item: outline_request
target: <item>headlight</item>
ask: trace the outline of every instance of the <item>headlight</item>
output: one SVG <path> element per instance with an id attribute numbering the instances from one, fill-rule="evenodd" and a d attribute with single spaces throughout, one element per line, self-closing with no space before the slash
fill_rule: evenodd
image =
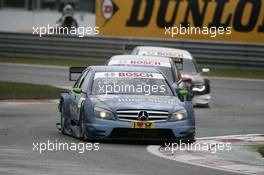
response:
<path id="1" fill-rule="evenodd" d="M 194 85 L 193 89 L 191 90 L 201 92 L 205 90 L 205 85 Z"/>
<path id="2" fill-rule="evenodd" d="M 186 111 L 179 111 L 174 113 L 173 113 L 169 119 L 169 121 L 180 121 L 188 119 L 187 118 L 187 116 Z"/>
<path id="3" fill-rule="evenodd" d="M 94 109 L 94 113 L 97 118 L 106 119 L 110 119 L 111 120 L 115 119 L 113 113 L 109 111 L 102 108 L 96 107 Z"/>

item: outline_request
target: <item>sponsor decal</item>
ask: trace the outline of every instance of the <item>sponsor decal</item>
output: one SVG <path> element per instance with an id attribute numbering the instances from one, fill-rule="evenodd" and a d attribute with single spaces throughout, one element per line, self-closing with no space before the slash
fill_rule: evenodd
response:
<path id="1" fill-rule="evenodd" d="M 112 17 L 113 13 L 113 2 L 110 0 L 104 0 L 102 4 L 102 14 L 105 19 L 106 20 L 110 19 Z"/>
<path id="2" fill-rule="evenodd" d="M 173 52 L 167 51 L 169 52 L 163 51 L 156 51 L 152 50 L 154 51 L 140 51 L 139 50 L 138 55 L 146 56 L 150 55 L 148 56 L 159 56 L 163 57 L 178 58 L 191 58 L 191 56 L 183 53 L 175 52 L 177 51 Z"/>
<path id="3" fill-rule="evenodd" d="M 109 18 L 110 20 L 118 10 L 118 8 L 115 3 L 111 0 L 103 0 L 102 3 L 102 10 L 101 8 L 102 15 L 105 21 L 104 25 L 108 22 Z"/>
<path id="4" fill-rule="evenodd" d="M 176 104 L 175 100 L 166 100 L 155 98 L 119 98 L 118 100 L 119 102 L 130 103 L 140 102 L 153 103 L 163 103 L 172 105 L 176 105 L 177 103 Z"/>
<path id="5" fill-rule="evenodd" d="M 155 128 L 155 123 L 153 122 L 146 122 L 138 121 L 135 121 L 131 122 L 131 128 L 145 128 L 146 129 Z"/>
<path id="6" fill-rule="evenodd" d="M 165 59 L 161 60 L 153 59 L 149 60 L 151 59 L 132 59 L 130 60 L 111 60 L 109 63 L 109 65 L 140 65 L 149 66 L 166 67 L 171 67 L 171 65 L 169 61 Z M 157 54 L 153 54 L 155 56 L 157 56 Z M 141 55 L 145 55 L 143 54 L 138 54 Z M 150 55 L 151 55 L 151 54 L 147 54 Z"/>
<path id="7" fill-rule="evenodd" d="M 160 66 L 161 64 L 161 62 L 157 61 L 152 61 L 138 60 L 131 60 L 130 59 L 129 64 L 134 65 L 145 65 L 156 66 Z"/>
<path id="8" fill-rule="evenodd" d="M 99 72 L 95 73 L 94 79 L 101 78 L 148 78 L 159 79 L 163 79 L 165 78 L 161 75 L 163 74 L 156 73 L 140 72 Z"/>
<path id="9" fill-rule="evenodd" d="M 149 78 L 149 77 L 153 78 L 153 74 L 152 73 L 138 72 L 120 72 L 118 73 L 119 77 L 123 77 L 130 78 L 130 77 L 135 78 Z"/>

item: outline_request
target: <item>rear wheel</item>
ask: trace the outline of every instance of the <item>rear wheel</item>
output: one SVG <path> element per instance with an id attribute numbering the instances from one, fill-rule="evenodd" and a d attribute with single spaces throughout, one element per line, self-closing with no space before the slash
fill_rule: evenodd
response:
<path id="1" fill-rule="evenodd" d="M 203 106 L 206 108 L 210 108 L 209 103 L 208 103 Z"/>
<path id="2" fill-rule="evenodd" d="M 196 107 L 205 108 L 210 108 L 210 107 L 209 103 L 205 103 L 207 104 L 197 104 L 193 105 Z"/>
<path id="3" fill-rule="evenodd" d="M 64 110 L 65 112 L 64 107 L 62 103 L 61 108 L 61 133 L 65 134 L 65 115 L 63 114 L 65 114 Z"/>

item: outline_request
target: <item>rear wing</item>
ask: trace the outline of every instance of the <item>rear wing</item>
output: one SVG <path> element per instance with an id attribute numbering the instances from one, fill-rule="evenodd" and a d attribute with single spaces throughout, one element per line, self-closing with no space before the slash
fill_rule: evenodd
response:
<path id="1" fill-rule="evenodd" d="M 72 73 L 73 74 L 80 74 L 88 67 L 70 67 L 69 70 L 69 81 L 75 81 L 78 79 L 73 79 Z"/>

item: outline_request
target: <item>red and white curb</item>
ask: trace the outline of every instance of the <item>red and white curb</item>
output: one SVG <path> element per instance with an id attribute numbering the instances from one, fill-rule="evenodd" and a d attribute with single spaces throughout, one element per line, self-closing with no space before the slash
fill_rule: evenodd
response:
<path id="1" fill-rule="evenodd" d="M 242 148 L 241 152 L 244 152 L 244 148 L 240 146 L 247 145 L 264 144 L 264 134 L 250 134 L 246 135 L 238 135 L 224 136 L 201 138 L 197 139 L 196 144 L 207 145 L 212 145 L 214 146 L 230 144 L 232 149 L 230 150 L 223 150 L 213 154 L 211 149 L 203 150 L 192 150 L 188 149 L 182 150 L 177 150 L 173 149 L 167 145 L 161 147 L 156 145 L 152 145 L 147 147 L 147 151 L 157 156 L 175 161 L 193 165 L 204 167 L 231 172 L 243 174 L 247 174 L 264 175 L 264 158 L 262 158 L 260 154 L 257 153 L 248 159 L 242 158 L 236 155 L 240 152 L 236 150 L 237 147 Z M 229 156 L 225 156 L 229 154 Z M 253 161 L 253 159 L 257 159 Z"/>

